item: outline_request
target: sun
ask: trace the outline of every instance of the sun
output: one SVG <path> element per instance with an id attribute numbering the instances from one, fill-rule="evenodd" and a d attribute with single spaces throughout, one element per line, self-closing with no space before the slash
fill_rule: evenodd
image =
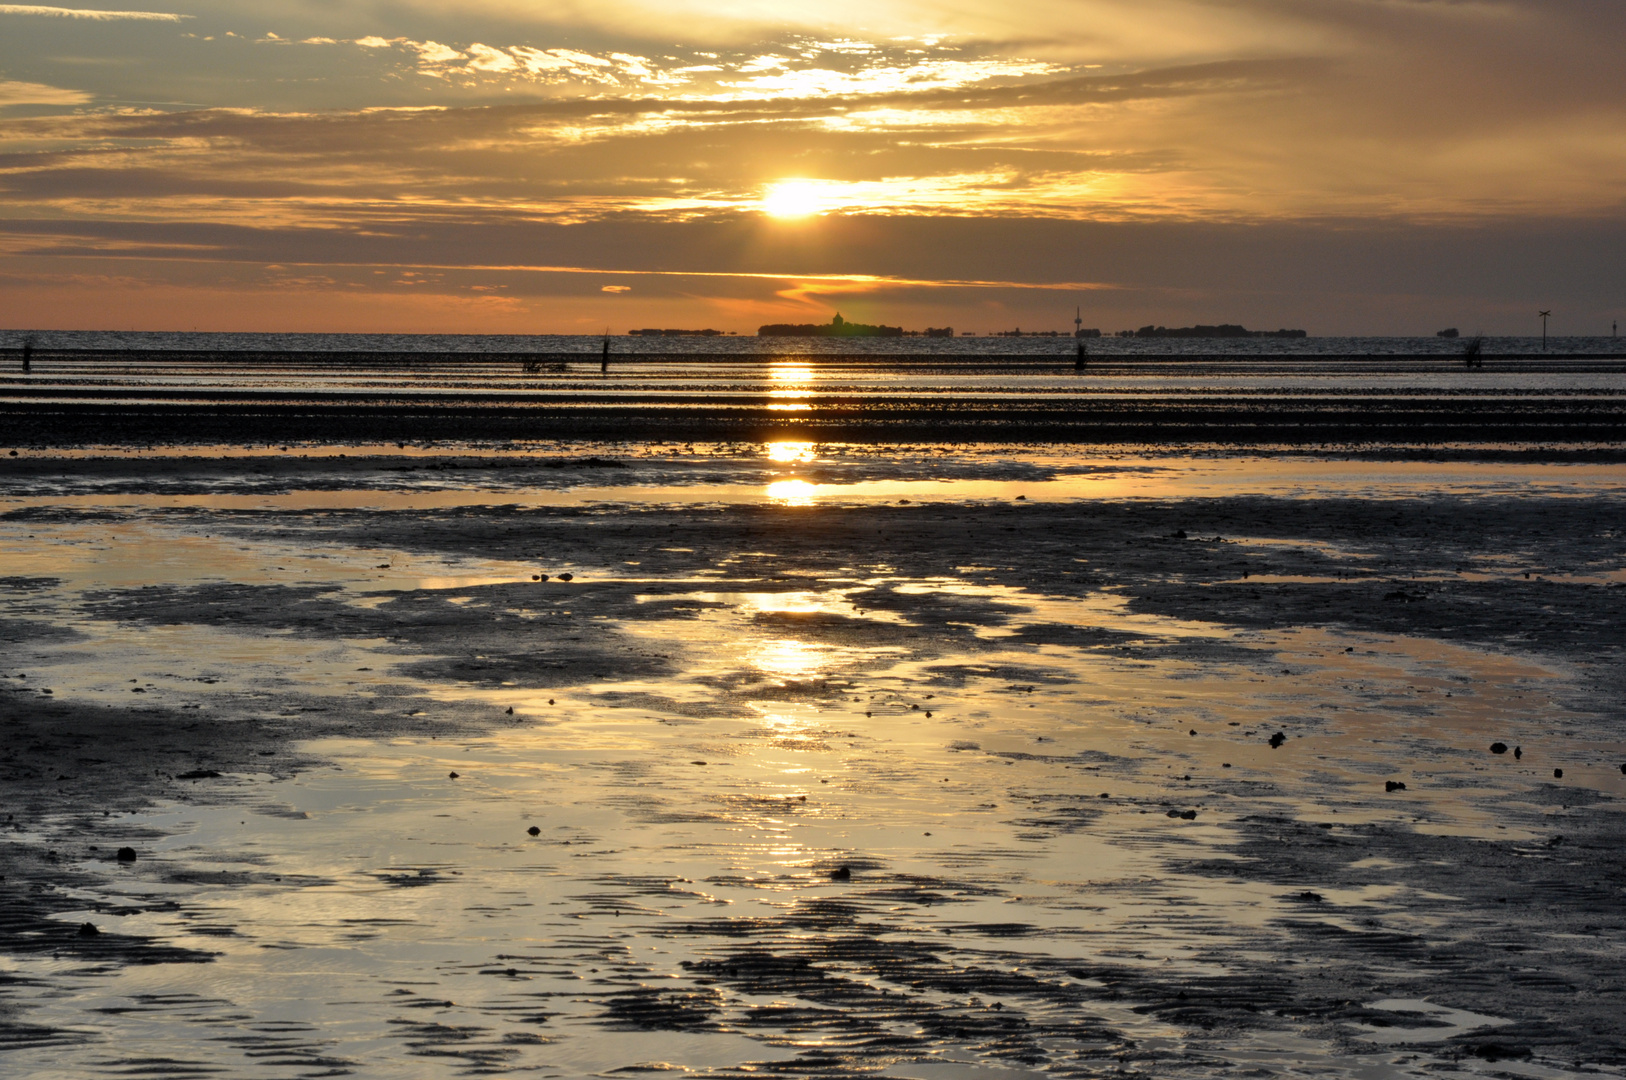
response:
<path id="1" fill-rule="evenodd" d="M 827 209 L 828 200 L 818 184 L 804 180 L 785 180 L 769 185 L 764 193 L 761 204 L 763 211 L 771 216 L 782 217 L 804 217 L 820 213 Z"/>

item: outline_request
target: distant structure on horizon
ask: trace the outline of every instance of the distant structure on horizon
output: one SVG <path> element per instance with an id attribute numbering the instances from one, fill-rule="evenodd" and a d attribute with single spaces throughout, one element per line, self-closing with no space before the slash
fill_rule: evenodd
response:
<path id="1" fill-rule="evenodd" d="M 1459 330 L 1454 327 L 1437 331 L 1436 336 L 1440 338 L 1449 339 L 1455 339 L 1459 337 Z"/>
<path id="2" fill-rule="evenodd" d="M 628 330 L 628 336 L 653 337 L 706 337 L 723 336 L 725 332 L 709 328 L 700 330 L 670 329 L 651 329 L 647 328 Z M 735 334 L 733 330 L 726 334 Z"/>
<path id="3" fill-rule="evenodd" d="M 758 336 L 784 337 L 789 336 L 820 337 L 902 337 L 907 335 L 902 327 L 894 327 L 847 322 L 838 311 L 829 324 L 767 324 L 759 327 Z M 952 328 L 946 328 L 947 332 L 941 335 L 934 333 L 930 336 L 952 336 Z M 910 336 L 920 336 L 916 332 Z"/>

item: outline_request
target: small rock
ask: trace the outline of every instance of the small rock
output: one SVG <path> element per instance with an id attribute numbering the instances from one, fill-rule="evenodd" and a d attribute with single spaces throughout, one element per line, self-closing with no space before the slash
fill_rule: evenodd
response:
<path id="1" fill-rule="evenodd" d="M 1385 792 L 1403 791 L 1406 790 L 1406 784 L 1402 781 L 1385 781 Z"/>
<path id="2" fill-rule="evenodd" d="M 1554 779 L 1561 779 L 1563 776 L 1563 772 L 1562 768 L 1555 768 L 1553 773 Z"/>
<path id="3" fill-rule="evenodd" d="M 116 857 L 119 862 L 135 862 L 137 858 L 137 854 L 134 848 L 130 847 L 120 847 L 116 853 Z"/>
<path id="4" fill-rule="evenodd" d="M 1015 501 L 1025 501 L 1027 496 L 1023 495 L 1019 495 L 1015 497 Z"/>
<path id="5" fill-rule="evenodd" d="M 1195 820 L 1197 816 L 1197 811 L 1193 810 L 1186 810 L 1179 815 L 1182 820 Z"/>
<path id="6" fill-rule="evenodd" d="M 562 581 L 568 582 L 573 580 L 573 574 L 569 572 L 558 574 L 558 579 Z"/>
<path id="7" fill-rule="evenodd" d="M 1273 749 L 1278 748 L 1285 743 L 1286 739 L 1284 733 L 1277 731 L 1269 740 L 1269 744 Z"/>
<path id="8" fill-rule="evenodd" d="M 541 831 L 539 827 L 533 825 L 527 829 L 527 834 L 533 837 L 540 835 Z"/>
<path id="9" fill-rule="evenodd" d="M 531 579 L 533 582 L 542 580 L 540 575 L 532 575 Z"/>
<path id="10" fill-rule="evenodd" d="M 506 715 L 514 715 L 514 710 L 512 706 L 511 706 L 506 709 Z"/>
<path id="11" fill-rule="evenodd" d="M 543 582 L 547 582 L 551 577 L 547 574 L 543 573 L 535 576 L 534 580 Z"/>
<path id="12" fill-rule="evenodd" d="M 87 922 L 80 925 L 77 932 L 78 936 L 82 938 L 92 938 L 100 935 L 99 929 L 92 923 Z"/>
<path id="13" fill-rule="evenodd" d="M 1324 900 L 1323 895 L 1310 891 L 1304 891 L 1299 894 L 1299 899 L 1308 902 L 1320 902 Z"/>
<path id="14" fill-rule="evenodd" d="M 1489 748 L 1491 753 L 1500 755 L 1506 753 L 1508 749 L 1506 744 L 1498 741 L 1492 744 Z"/>
<path id="15" fill-rule="evenodd" d="M 1194 737 L 1198 734 L 1194 729 L 1190 729 L 1188 733 L 1190 736 Z"/>
<path id="16" fill-rule="evenodd" d="M 194 780 L 210 778 L 218 778 L 222 775 L 217 771 L 202 769 L 198 769 L 179 774 L 175 778 L 178 780 Z"/>
<path id="17" fill-rule="evenodd" d="M 1522 759 L 1522 747 L 1518 746 L 1514 746 L 1513 751 L 1515 759 Z"/>
<path id="18" fill-rule="evenodd" d="M 829 878 L 834 881 L 846 881 L 850 880 L 852 875 L 850 867 L 844 865 L 834 870 L 829 873 Z"/>
<path id="19" fill-rule="evenodd" d="M 1182 539 L 1187 539 L 1187 534 L 1185 530 L 1181 529 L 1171 534 L 1171 538 Z"/>
<path id="20" fill-rule="evenodd" d="M 459 773 L 453 771 L 448 774 L 450 779 L 455 779 L 459 778 Z"/>

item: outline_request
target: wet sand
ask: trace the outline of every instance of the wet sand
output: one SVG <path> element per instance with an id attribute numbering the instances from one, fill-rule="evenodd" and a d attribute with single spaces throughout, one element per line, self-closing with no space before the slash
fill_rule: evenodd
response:
<path id="1" fill-rule="evenodd" d="M 0 722 L 4 725 L 0 1051 L 14 1075 L 430 1076 L 509 1071 L 562 1077 L 676 1069 L 698 1076 L 871 1074 L 927 1078 L 1129 1075 L 1614 1075 L 1626 1067 L 1619 961 L 1626 932 L 1622 677 L 1626 502 L 1618 466 L 1102 456 L 1087 463 L 1046 448 L 608 447 L 597 443 L 527 454 L 293 450 L 257 455 L 23 455 L 0 462 Z"/>

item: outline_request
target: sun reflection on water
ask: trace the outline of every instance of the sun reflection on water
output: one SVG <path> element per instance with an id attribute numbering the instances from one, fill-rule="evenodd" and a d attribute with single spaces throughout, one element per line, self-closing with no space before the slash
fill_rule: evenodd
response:
<path id="1" fill-rule="evenodd" d="M 799 463 L 811 461 L 814 457 L 814 444 L 807 442 L 774 442 L 767 445 L 766 452 L 769 460 L 779 463 Z"/>
<path id="2" fill-rule="evenodd" d="M 825 648 L 792 639 L 776 639 L 764 642 L 754 651 L 752 658 L 754 665 L 765 673 L 783 678 L 794 679 L 804 679 L 818 675 L 823 667 Z"/>
<path id="3" fill-rule="evenodd" d="M 808 506 L 813 504 L 817 490 L 817 486 L 796 478 L 770 483 L 765 490 L 767 497 L 791 506 Z"/>
<path id="4" fill-rule="evenodd" d="M 804 364 L 782 363 L 775 363 L 769 369 L 769 376 L 775 383 L 807 383 L 814 380 L 814 371 L 812 367 Z"/>

